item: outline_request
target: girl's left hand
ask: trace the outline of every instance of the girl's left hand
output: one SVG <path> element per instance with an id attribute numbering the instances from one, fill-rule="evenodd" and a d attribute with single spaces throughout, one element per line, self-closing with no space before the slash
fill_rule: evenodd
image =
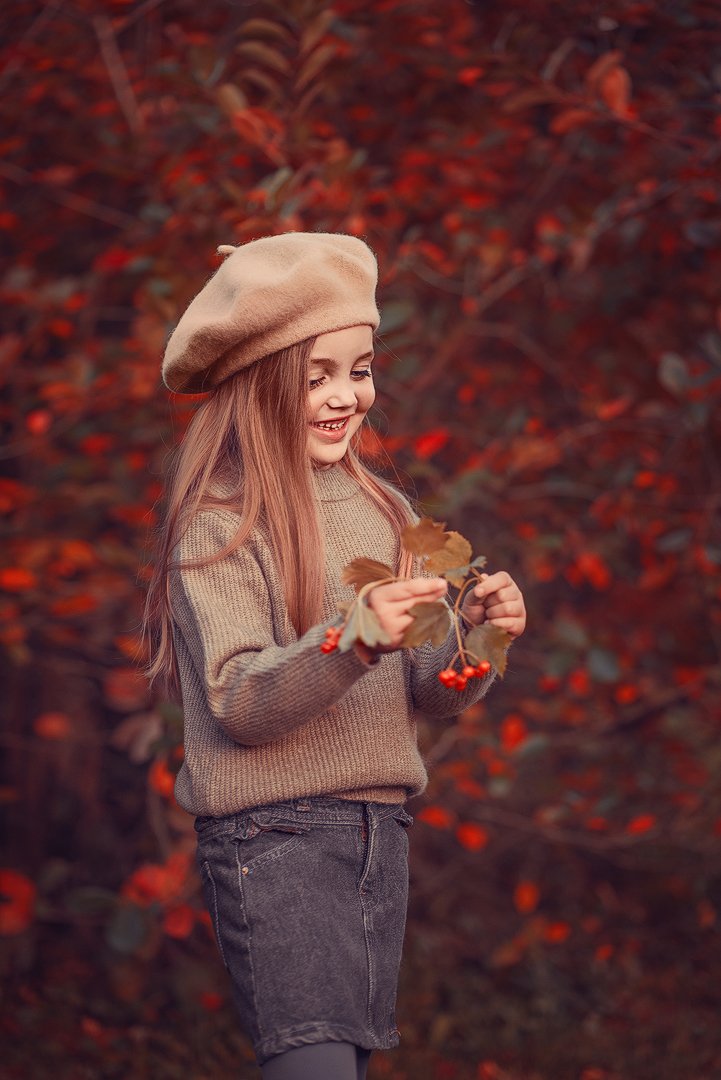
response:
<path id="1" fill-rule="evenodd" d="M 474 626 L 486 623 L 505 629 L 513 640 L 524 632 L 526 624 L 526 610 L 522 594 L 519 588 L 507 572 L 500 571 L 492 575 L 482 574 L 480 583 L 468 591 L 461 606 L 461 611 Z"/>

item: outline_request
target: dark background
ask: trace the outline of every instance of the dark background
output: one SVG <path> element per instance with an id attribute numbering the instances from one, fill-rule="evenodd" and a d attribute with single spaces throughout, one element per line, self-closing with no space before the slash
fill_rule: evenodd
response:
<path id="1" fill-rule="evenodd" d="M 721 16 L 715 2 L 520 2 L 293 0 L 287 2 L 16 0 L 0 14 L 0 242 L 2 246 L 0 635 L 4 765 L 0 795 L 8 827 L 0 878 L 5 1076 L 222 1080 L 257 1076 L 237 1025 L 195 876 L 192 819 L 174 804 L 171 785 L 182 753 L 180 710 L 150 694 L 138 666 L 139 628 L 162 497 L 163 463 L 200 400 L 173 396 L 160 383 L 162 346 L 181 309 L 218 264 L 215 247 L 293 228 L 361 234 L 379 255 L 383 317 L 374 428 L 412 495 L 523 585 L 530 626 L 488 699 L 453 723 L 419 722 L 433 780 L 412 810 L 412 894 L 398 1014 L 403 1046 L 372 1061 L 370 1077 L 457 1080 L 708 1080 L 721 1075 L 718 913 L 721 900 L 721 640 L 719 395 L 721 391 Z"/>

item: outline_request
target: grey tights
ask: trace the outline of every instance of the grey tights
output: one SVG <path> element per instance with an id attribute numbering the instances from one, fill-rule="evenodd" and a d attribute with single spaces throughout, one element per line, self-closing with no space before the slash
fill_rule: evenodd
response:
<path id="1" fill-rule="evenodd" d="M 350 1043 L 338 1042 L 325 1042 L 294 1048 L 271 1058 L 262 1065 L 262 1080 L 365 1080 L 371 1052 L 357 1047 Z"/>

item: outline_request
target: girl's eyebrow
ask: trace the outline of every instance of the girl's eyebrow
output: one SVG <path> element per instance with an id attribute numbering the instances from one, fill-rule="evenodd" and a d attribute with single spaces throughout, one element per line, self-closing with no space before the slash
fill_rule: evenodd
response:
<path id="1" fill-rule="evenodd" d="M 338 361 L 332 358 L 326 357 L 310 357 L 310 364 L 323 364 L 332 369 L 336 369 L 340 366 Z M 365 360 L 370 360 L 374 359 L 374 351 L 370 351 L 358 357 L 353 363 L 355 364 Z"/>

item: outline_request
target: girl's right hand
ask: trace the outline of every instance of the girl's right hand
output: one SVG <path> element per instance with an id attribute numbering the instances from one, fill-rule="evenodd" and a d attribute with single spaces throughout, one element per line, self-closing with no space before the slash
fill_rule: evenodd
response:
<path id="1" fill-rule="evenodd" d="M 431 602 L 441 598 L 447 593 L 447 581 L 442 578 L 416 578 L 377 586 L 369 592 L 367 600 L 368 606 L 373 610 L 381 625 L 392 640 L 389 644 L 369 647 L 359 642 L 356 647 L 361 654 L 373 655 L 395 651 L 403 647 L 402 642 L 403 634 L 414 619 L 408 612 L 415 604 L 421 602 Z"/>

